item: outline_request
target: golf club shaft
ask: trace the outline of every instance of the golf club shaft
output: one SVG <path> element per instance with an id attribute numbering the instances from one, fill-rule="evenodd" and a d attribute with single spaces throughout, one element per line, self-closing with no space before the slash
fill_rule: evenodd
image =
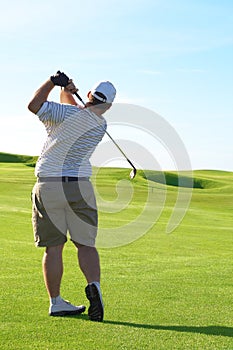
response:
<path id="1" fill-rule="evenodd" d="M 134 170 L 136 174 L 136 169 L 132 162 L 131 162 L 123 151 L 120 147 L 108 132 L 106 130 L 106 133 L 111 140 L 118 149 L 122 154 Z M 85 102 L 83 100 L 77 92 L 74 93 L 77 98 L 81 101 L 84 106 L 86 106 Z"/>
<path id="2" fill-rule="evenodd" d="M 76 91 L 74 94 L 82 103 L 86 108 L 86 105 L 82 98 L 81 97 Z"/>
<path id="3" fill-rule="evenodd" d="M 111 140 L 118 149 L 122 154 L 128 162 L 133 168 L 135 171 L 136 169 L 132 163 L 128 158 L 121 148 L 120 147 L 116 142 L 106 130 L 106 133 Z"/>

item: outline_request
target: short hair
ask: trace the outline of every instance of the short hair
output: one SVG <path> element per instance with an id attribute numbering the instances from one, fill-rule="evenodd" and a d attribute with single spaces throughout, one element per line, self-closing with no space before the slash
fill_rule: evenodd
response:
<path id="1" fill-rule="evenodd" d="M 109 103 L 105 102 L 106 101 L 101 101 L 96 98 L 91 94 L 90 94 L 88 103 L 86 105 L 87 107 L 94 106 L 95 106 L 96 109 L 97 107 L 103 114 L 107 109 L 108 111 L 109 107 L 113 104 Z M 95 94 L 102 98 L 106 100 L 106 96 L 103 94 L 99 92 L 95 92 Z"/>
<path id="2" fill-rule="evenodd" d="M 97 95 L 101 98 L 105 100 L 104 102 L 100 100 L 95 97 L 91 94 L 90 99 L 89 97 L 89 102 L 93 105 L 97 105 L 106 103 L 106 96 L 100 92 L 95 92 L 96 96 Z"/>

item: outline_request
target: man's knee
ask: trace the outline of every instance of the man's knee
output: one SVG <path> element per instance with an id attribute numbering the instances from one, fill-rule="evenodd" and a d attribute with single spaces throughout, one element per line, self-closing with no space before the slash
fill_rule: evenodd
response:
<path id="1" fill-rule="evenodd" d="M 84 245 L 74 241 L 72 241 L 78 250 L 82 249 L 91 250 L 95 250 L 97 249 L 93 246 Z"/>
<path id="2" fill-rule="evenodd" d="M 45 252 L 48 254 L 57 254 L 62 253 L 64 246 L 64 244 L 59 245 L 46 247 Z"/>

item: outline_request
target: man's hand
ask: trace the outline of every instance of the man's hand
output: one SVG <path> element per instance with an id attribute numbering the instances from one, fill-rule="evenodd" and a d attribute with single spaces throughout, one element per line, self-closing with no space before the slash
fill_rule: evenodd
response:
<path id="1" fill-rule="evenodd" d="M 63 87 L 67 87 L 67 84 L 68 86 L 70 80 L 66 74 L 62 72 L 58 71 L 56 74 L 56 75 L 51 76 L 50 79 L 53 83 L 54 85 Z"/>
<path id="2" fill-rule="evenodd" d="M 71 78 L 68 82 L 68 84 L 64 89 L 64 91 L 69 93 L 73 94 L 78 91 L 78 87 L 77 89 L 73 82 Z"/>

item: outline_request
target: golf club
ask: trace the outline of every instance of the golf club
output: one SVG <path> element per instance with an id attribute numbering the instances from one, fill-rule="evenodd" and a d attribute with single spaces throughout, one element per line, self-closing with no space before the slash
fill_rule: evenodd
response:
<path id="1" fill-rule="evenodd" d="M 128 158 L 121 148 L 120 147 L 108 132 L 106 130 L 106 133 L 111 140 L 118 149 L 122 154 L 131 166 L 133 168 L 130 173 L 130 179 L 133 179 L 136 175 L 137 170 L 133 164 Z M 82 98 L 80 96 L 76 91 L 74 94 L 82 103 L 86 108 L 86 105 Z"/>

